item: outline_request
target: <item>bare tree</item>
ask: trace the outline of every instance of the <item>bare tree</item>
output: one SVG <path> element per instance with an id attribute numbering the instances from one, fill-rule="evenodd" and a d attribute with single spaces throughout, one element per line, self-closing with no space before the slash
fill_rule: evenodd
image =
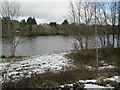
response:
<path id="1" fill-rule="evenodd" d="M 77 1 L 79 2 L 70 2 L 70 8 L 73 8 L 69 10 L 71 10 L 69 13 L 69 17 L 71 18 L 69 18 L 72 22 L 70 23 L 75 23 L 75 24 L 70 26 L 71 28 L 69 30 L 70 35 L 71 35 L 77 39 L 78 40 L 80 49 L 84 49 L 89 50 L 88 47 L 89 36 L 93 34 L 92 29 L 90 25 L 92 25 L 94 16 L 92 5 L 92 3 L 90 2 L 82 2 L 82 0 Z"/>
<path id="2" fill-rule="evenodd" d="M 3 23 L 2 28 L 3 26 L 2 31 L 5 32 L 6 38 L 7 36 L 9 41 L 11 52 L 11 56 L 14 57 L 15 56 L 15 52 L 18 45 L 20 41 L 20 38 L 18 38 L 20 37 L 16 38 L 16 32 L 18 28 L 17 26 L 16 28 L 16 24 L 15 19 L 17 19 L 20 15 L 20 9 L 21 5 L 19 3 L 15 2 L 6 1 L 2 3 L 1 6 L 1 10 L 2 10 L 1 14 L 3 21 L 2 19 Z"/>
<path id="3" fill-rule="evenodd" d="M 115 42 L 115 26 L 117 22 L 117 3 L 119 2 L 112 2 L 111 5 L 111 16 L 112 28 L 113 38 L 112 42 L 113 40 L 112 44 L 114 48 Z"/>
<path id="4" fill-rule="evenodd" d="M 96 50 L 95 54 L 96 52 L 96 57 L 97 65 L 98 67 L 99 59 L 98 46 L 98 40 L 95 40 L 95 38 L 98 38 L 98 34 L 97 25 L 96 25 L 98 21 L 97 14 L 97 9 L 98 3 L 94 2 L 93 5 L 94 20 L 93 21 L 95 26 L 94 30 L 95 30 L 94 42 Z"/>
<path id="5" fill-rule="evenodd" d="M 118 7 L 118 37 L 117 48 L 120 44 L 119 45 L 120 41 L 119 43 L 120 40 L 120 29 L 119 31 L 120 25 L 120 2 L 119 0 Z"/>
<path id="6" fill-rule="evenodd" d="M 70 19 L 72 22 L 73 23 L 75 24 L 76 22 L 76 13 L 75 6 L 73 2 L 70 2 L 70 6 L 68 7 L 70 7 L 69 14 L 68 15 Z"/>
<path id="7" fill-rule="evenodd" d="M 120 0 L 118 3 L 118 26 L 120 26 Z"/>

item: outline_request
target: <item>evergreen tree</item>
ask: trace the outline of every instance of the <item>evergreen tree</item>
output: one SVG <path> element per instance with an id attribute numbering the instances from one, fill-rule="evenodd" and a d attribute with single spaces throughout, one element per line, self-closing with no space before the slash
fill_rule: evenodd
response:
<path id="1" fill-rule="evenodd" d="M 22 21 L 21 19 L 21 22 L 24 26 L 26 23 L 25 19 L 24 18 Z"/>
<path id="2" fill-rule="evenodd" d="M 50 24 L 48 25 L 56 27 L 57 26 L 56 22 L 50 22 Z"/>
<path id="3" fill-rule="evenodd" d="M 37 23 L 35 19 L 36 18 L 31 19 L 33 20 L 33 24 L 36 24 L 37 26 Z"/>
<path id="4" fill-rule="evenodd" d="M 64 20 L 62 24 L 63 25 L 68 25 L 68 21 L 66 20 Z"/>
<path id="5" fill-rule="evenodd" d="M 27 20 L 27 24 L 32 25 L 30 24 L 35 24 L 36 26 L 37 23 L 35 19 L 36 18 L 29 17 Z"/>

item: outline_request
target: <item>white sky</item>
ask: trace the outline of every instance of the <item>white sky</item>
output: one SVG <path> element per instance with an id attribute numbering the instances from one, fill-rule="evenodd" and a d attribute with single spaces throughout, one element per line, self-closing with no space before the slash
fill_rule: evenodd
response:
<path id="1" fill-rule="evenodd" d="M 38 23 L 43 23 L 56 22 L 60 23 L 64 20 L 67 15 L 68 7 L 68 3 L 66 2 L 21 2 L 21 10 L 24 17 L 26 17 L 30 16 L 35 17 Z"/>
<path id="2" fill-rule="evenodd" d="M 29 17 L 35 17 L 36 20 L 38 24 L 48 23 L 53 22 L 61 23 L 67 18 L 68 8 L 70 0 L 8 0 L 11 1 L 20 2 L 21 6 L 21 12 L 22 16 L 17 20 L 26 19 Z M 0 2 L 7 1 L 5 0 L 0 0 Z"/>
<path id="3" fill-rule="evenodd" d="M 42 23 L 46 23 L 53 22 L 61 23 L 65 20 L 63 19 L 67 19 L 68 10 L 69 4 L 70 1 L 77 1 L 79 0 L 10 0 L 12 1 L 16 1 L 21 3 L 21 9 L 22 13 L 21 11 L 22 17 L 19 19 L 27 19 L 29 16 L 34 17 L 35 17 L 36 20 L 38 24 Z M 99 0 L 102 1 L 109 1 L 107 0 Z M 0 2 L 2 1 L 6 1 L 4 0 L 0 0 Z M 112 0 L 115 1 L 120 1 L 118 0 Z M 98 1 L 96 0 L 92 0 L 93 1 Z M 91 0 L 87 0 L 87 1 L 91 1 Z M 84 1 L 86 0 L 81 0 Z"/>

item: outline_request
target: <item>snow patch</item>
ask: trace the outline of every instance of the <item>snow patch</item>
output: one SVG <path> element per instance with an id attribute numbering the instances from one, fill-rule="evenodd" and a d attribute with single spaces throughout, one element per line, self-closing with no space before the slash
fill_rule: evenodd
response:
<path id="1" fill-rule="evenodd" d="M 103 89 L 114 89 L 114 87 L 112 87 L 108 84 L 105 86 L 103 86 L 97 85 L 97 80 L 93 79 L 89 80 L 81 80 L 74 82 L 76 83 L 68 84 L 60 85 L 60 88 L 65 88 L 65 86 L 71 87 L 71 88 L 70 90 L 73 90 L 72 87 L 74 86 L 74 84 L 78 83 L 82 83 L 84 86 L 84 88 L 89 90 L 90 89 L 95 89 L 96 90 L 96 87 L 98 89 L 99 87 L 100 90 Z"/>
<path id="2" fill-rule="evenodd" d="M 114 77 L 104 79 L 104 81 L 108 80 L 112 81 L 116 81 L 116 82 L 120 83 L 120 76 L 112 76 Z"/>
<path id="3" fill-rule="evenodd" d="M 99 67 L 98 70 L 108 69 L 112 69 L 116 67 L 112 65 L 106 65 L 108 66 Z"/>
<path id="4" fill-rule="evenodd" d="M 94 67 L 90 66 L 85 66 L 86 69 L 91 70 L 89 71 L 96 69 Z"/>
<path id="5" fill-rule="evenodd" d="M 98 81 L 94 79 L 90 80 L 79 80 L 79 82 L 84 83 L 96 83 Z"/>
<path id="6" fill-rule="evenodd" d="M 47 71 L 58 72 L 62 70 L 66 70 L 67 67 L 71 67 L 71 68 L 75 66 L 72 64 L 71 63 L 72 61 L 65 58 L 64 55 L 65 54 L 67 53 L 59 53 L 57 54 L 44 54 L 39 56 L 39 55 L 37 56 L 33 56 L 33 58 L 25 60 L 13 62 L 11 63 L 0 63 L 0 67 L 3 67 L 2 68 L 2 69 L 0 68 L 0 72 L 1 74 L 2 72 L 3 76 L 7 76 L 7 79 L 5 79 L 6 82 L 10 80 L 12 81 L 16 80 L 19 80 L 24 77 L 29 77 L 33 74 L 38 74 L 43 73 Z M 4 80 L 4 77 L 3 78 Z M 12 77 L 12 80 L 11 79 Z"/>
<path id="7" fill-rule="evenodd" d="M 114 87 L 108 86 L 110 87 L 101 86 L 94 84 L 84 84 L 85 87 L 83 87 L 87 89 L 88 87 L 88 89 L 91 88 L 96 88 L 99 89 L 97 88 L 104 89 L 114 89 Z"/>

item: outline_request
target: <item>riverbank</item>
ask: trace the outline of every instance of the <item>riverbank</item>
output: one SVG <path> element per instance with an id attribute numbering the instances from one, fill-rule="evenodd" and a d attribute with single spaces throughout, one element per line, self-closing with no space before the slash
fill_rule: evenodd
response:
<path id="1" fill-rule="evenodd" d="M 28 33 L 16 33 L 16 36 L 22 37 L 26 37 L 26 36 L 30 37 L 35 36 L 55 36 L 59 35 L 64 36 L 71 36 L 69 34 L 65 33 L 56 32 L 56 33 L 42 32 L 30 32 Z M 0 38 L 8 38 L 10 37 L 4 34 L 0 36 Z"/>
<path id="2" fill-rule="evenodd" d="M 72 55 L 74 56 L 77 54 L 73 53 L 60 53 L 56 54 L 46 54 L 39 56 L 34 56 L 27 60 L 19 61 L 19 65 L 18 63 L 17 65 L 18 61 L 16 63 L 12 64 L 10 70 L 14 71 L 8 74 L 13 77 L 19 76 L 16 78 L 20 78 L 21 75 L 22 77 L 22 73 L 18 73 L 19 71 L 21 72 L 25 71 L 25 75 L 28 77 L 23 76 L 21 79 L 15 81 L 9 80 L 9 82 L 3 83 L 3 88 L 41 88 L 43 89 L 48 88 L 46 89 L 55 88 L 69 88 L 69 89 L 74 87 L 79 88 L 83 88 L 81 89 L 88 88 L 110 88 L 114 89 L 112 88 L 118 89 L 120 85 L 120 74 L 118 71 L 119 69 L 116 61 L 114 60 L 111 63 L 106 60 L 101 60 L 99 61 L 99 65 L 96 69 L 96 66 L 91 64 L 96 64 L 96 62 L 92 61 L 85 63 L 82 57 L 82 60 L 78 59 L 80 60 L 76 62 L 74 58 L 68 57 L 69 55 L 72 56 Z M 35 73 L 32 73 L 32 71 L 35 71 Z M 113 58 L 115 59 L 117 58 Z M 15 67 L 12 67 L 13 66 Z M 79 81 L 81 82 L 78 82 Z M 94 81 L 96 82 L 93 82 Z"/>

